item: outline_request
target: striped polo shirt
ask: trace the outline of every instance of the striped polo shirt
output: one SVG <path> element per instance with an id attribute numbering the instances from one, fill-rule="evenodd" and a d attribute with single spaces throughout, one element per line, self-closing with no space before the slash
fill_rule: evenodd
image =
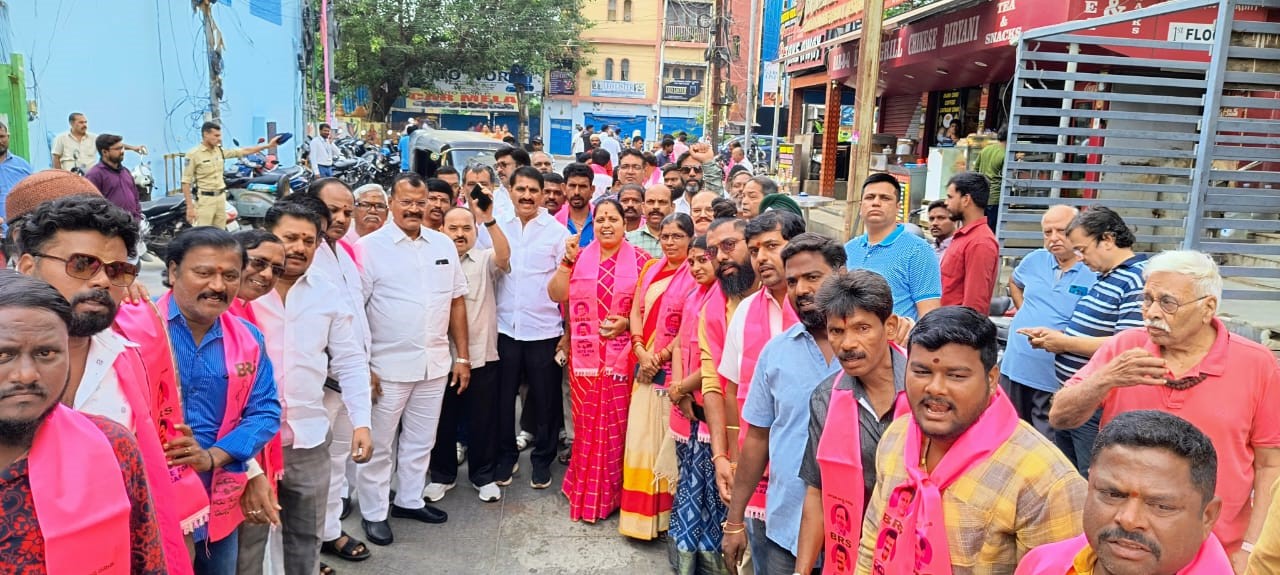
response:
<path id="1" fill-rule="evenodd" d="M 1069 336 L 1108 337 L 1126 329 L 1144 326 L 1142 307 L 1145 282 L 1142 274 L 1148 259 L 1145 255 L 1135 255 L 1104 274 L 1099 275 L 1097 282 L 1077 304 L 1064 333 Z M 1059 383 L 1063 383 L 1088 363 L 1090 357 L 1067 353 L 1056 354 L 1055 370 Z"/>
<path id="2" fill-rule="evenodd" d="M 914 320 L 918 320 L 917 303 L 942 297 L 940 266 L 932 247 L 925 239 L 905 231 L 905 226 L 899 222 L 893 231 L 877 244 L 870 244 L 867 233 L 852 239 L 845 246 L 847 260 L 846 265 L 850 270 L 865 269 L 878 273 L 886 279 L 891 288 L 894 302 L 894 314 Z"/>

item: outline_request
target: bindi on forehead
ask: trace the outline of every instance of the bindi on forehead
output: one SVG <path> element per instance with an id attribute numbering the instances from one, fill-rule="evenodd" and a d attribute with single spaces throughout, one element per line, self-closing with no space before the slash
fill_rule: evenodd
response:
<path id="1" fill-rule="evenodd" d="M 940 359 L 935 357 L 935 358 L 932 359 L 932 363 L 936 365 L 939 364 L 940 364 Z"/>

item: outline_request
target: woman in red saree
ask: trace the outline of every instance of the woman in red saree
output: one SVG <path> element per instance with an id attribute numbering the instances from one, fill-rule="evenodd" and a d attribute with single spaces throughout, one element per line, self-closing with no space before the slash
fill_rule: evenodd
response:
<path id="1" fill-rule="evenodd" d="M 623 493 L 619 530 L 624 536 L 651 541 L 668 529 L 677 473 L 674 443 L 669 432 L 671 404 L 666 395 L 671 373 L 671 361 L 682 321 L 683 304 L 695 286 L 688 268 L 687 258 L 694 229 L 692 220 L 688 215 L 676 213 L 666 217 L 661 223 L 659 239 L 663 257 L 659 260 L 649 260 L 641 274 L 640 285 L 630 311 L 630 324 L 642 328 L 631 335 L 632 350 L 636 359 L 624 452 Z"/>
<path id="2" fill-rule="evenodd" d="M 648 254 L 624 241 L 625 225 L 620 204 L 611 198 L 597 204 L 594 215 L 595 240 L 579 251 L 576 235 L 566 240 L 566 254 L 547 288 L 550 298 L 565 305 L 569 319 L 570 341 L 570 380 L 572 411 L 576 430 L 570 463 L 562 488 L 569 501 L 571 519 L 592 522 L 606 518 L 620 506 L 622 497 L 622 458 L 626 433 L 631 373 L 629 314 L 642 267 L 650 258 Z"/>

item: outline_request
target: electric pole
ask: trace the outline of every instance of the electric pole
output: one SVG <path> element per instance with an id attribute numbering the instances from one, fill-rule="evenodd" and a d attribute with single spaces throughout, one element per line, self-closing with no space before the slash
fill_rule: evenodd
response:
<path id="1" fill-rule="evenodd" d="M 713 11 L 713 28 L 712 45 L 710 50 L 711 80 L 711 116 L 708 128 L 709 133 L 707 137 L 714 151 L 718 143 L 718 134 L 720 127 L 720 120 L 722 103 L 722 50 L 725 46 L 724 27 L 726 0 L 715 0 Z"/>
<path id="2" fill-rule="evenodd" d="M 205 34 L 209 75 L 209 106 L 210 120 L 220 124 L 220 105 L 223 92 L 221 79 L 223 42 L 212 14 L 212 5 L 215 0 L 201 0 L 197 9 L 201 12 Z"/>
<path id="3" fill-rule="evenodd" d="M 856 232 L 854 223 L 859 211 L 861 196 L 861 184 L 869 176 L 877 85 L 879 74 L 879 48 L 883 25 L 884 0 L 864 0 L 861 31 L 858 47 L 858 59 L 855 72 L 854 132 L 858 143 L 851 149 L 844 221 L 846 239 L 854 237 Z"/>

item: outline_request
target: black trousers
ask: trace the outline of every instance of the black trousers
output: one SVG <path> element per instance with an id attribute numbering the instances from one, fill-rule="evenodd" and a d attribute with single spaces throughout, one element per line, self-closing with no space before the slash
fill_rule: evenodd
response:
<path id="1" fill-rule="evenodd" d="M 561 380 L 564 369 L 553 360 L 559 337 L 534 341 L 520 341 L 499 333 L 498 350 L 500 358 L 500 380 L 496 430 L 498 447 L 496 480 L 508 479 L 511 467 L 518 461 L 519 454 L 515 444 L 516 432 L 515 401 L 519 385 L 524 382 L 528 387 L 524 411 L 531 426 L 524 429 L 534 435 L 533 449 L 530 457 L 534 470 L 548 470 L 555 459 L 559 427 L 563 419 Z"/>
<path id="2" fill-rule="evenodd" d="M 480 486 L 496 481 L 494 475 L 498 436 L 493 424 L 498 405 L 500 362 L 487 362 L 484 366 L 472 370 L 468 388 L 460 394 L 454 385 L 446 389 L 437 430 L 437 437 L 431 453 L 429 469 L 431 482 L 447 484 L 456 482 L 458 466 L 455 450 L 460 420 L 465 428 L 469 440 L 468 449 L 468 476 L 473 485 Z"/>
<path id="3" fill-rule="evenodd" d="M 1029 423 L 1038 431 L 1051 441 L 1055 439 L 1055 432 L 1049 424 L 1048 415 L 1052 401 L 1053 393 L 1039 390 L 1010 379 L 1006 375 L 1001 375 L 1002 384 L 1020 418 Z"/>

